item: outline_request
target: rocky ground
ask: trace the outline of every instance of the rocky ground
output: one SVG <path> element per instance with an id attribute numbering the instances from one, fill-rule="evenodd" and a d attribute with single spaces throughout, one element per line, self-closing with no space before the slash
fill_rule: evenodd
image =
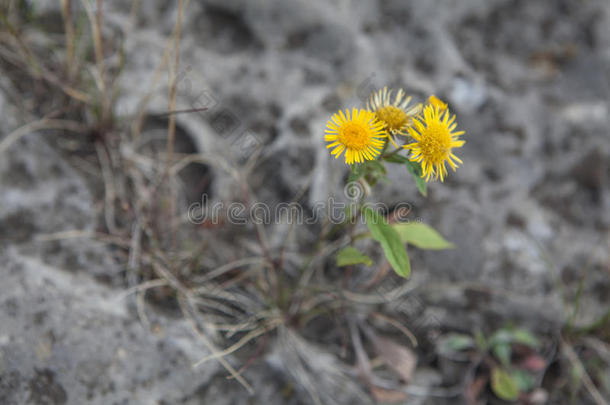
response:
<path id="1" fill-rule="evenodd" d="M 248 181 L 258 200 L 273 205 L 294 199 L 309 209 L 331 195 L 341 199 L 347 167 L 329 157 L 322 135 L 327 118 L 338 109 L 361 105 L 371 91 L 387 85 L 404 88 L 420 102 L 433 93 L 449 102 L 468 141 L 458 154 L 465 164 L 444 183 L 432 183 L 425 199 L 405 172 L 389 172 L 390 183 L 377 188 L 375 198 L 391 206 L 406 201 L 412 205 L 411 218 L 430 223 L 458 247 L 445 252 L 410 252 L 413 269 L 411 300 L 387 305 L 423 342 L 415 349 L 419 362 L 405 403 L 463 403 L 461 396 L 433 390 L 451 386 L 456 377 L 435 357 L 434 336 L 450 332 L 492 331 L 510 322 L 532 330 L 552 352 L 567 323 L 579 329 L 603 317 L 610 307 L 610 6 L 606 0 L 473 0 L 403 1 L 209 0 L 188 2 L 182 19 L 176 109 L 207 108 L 204 112 L 177 115 L 177 152 L 220 156 L 240 167 L 253 161 Z M 33 130 L 11 142 L 15 129 L 62 107 L 59 95 L 42 94 L 22 76 L 8 47 L 0 55 L 0 275 L 0 404 L 240 404 L 373 403 L 365 387 L 359 384 L 352 354 L 341 355 L 341 333 L 316 322 L 304 330 L 280 329 L 243 374 L 253 393 L 231 379 L 221 364 L 213 360 L 193 369 L 192 364 L 210 352 L 174 304 L 160 298 L 146 306 L 146 317 L 128 289 L 134 286 L 125 247 L 111 238 L 113 222 L 129 243 L 132 227 L 118 206 L 109 222 L 107 177 L 92 135 L 81 136 L 59 130 Z M 109 65 L 117 65 L 119 44 L 123 46 L 124 62 L 114 84 L 119 90 L 112 110 L 116 122 L 130 122 L 147 96 L 146 114 L 162 114 L 168 110 L 167 72 L 155 73 L 178 17 L 174 2 L 145 1 L 131 18 L 131 2 L 103 0 L 105 56 Z M 219 228 L 188 225 L 179 239 L 202 241 L 207 247 L 202 267 L 210 269 L 257 252 L 253 228 L 233 225 Z M 178 207 L 180 211 L 206 194 L 212 203 L 239 200 L 233 172 L 206 161 L 182 171 Z M 52 61 L 63 60 L 64 51 L 48 47 L 63 42 L 62 12 L 55 1 L 27 2 L 30 15 L 21 38 Z M 287 240 L 289 275 L 293 275 L 317 236 L 316 225 L 289 232 L 285 224 L 267 225 L 270 249 L 276 250 Z M 147 119 L 138 146 L 122 143 L 119 128 L 106 143 L 117 146 L 117 156 L 134 156 L 131 147 L 154 159 L 156 144 L 165 145 L 167 118 Z M 570 403 L 564 391 L 553 389 L 565 370 L 566 355 L 554 354 L 542 385 L 552 403 Z M 584 387 L 576 392 L 573 403 L 604 403 Z M 589 337 L 601 343 L 603 370 L 609 371 L 607 334 Z M 603 401 L 610 395 L 610 381 L 593 377 Z M 249 361 L 249 355 L 226 358 L 237 370 Z M 311 355 L 308 374 L 293 368 Z M 574 342 L 577 354 L 586 353 L 587 346 Z M 108 166 L 119 171 L 110 152 Z"/>

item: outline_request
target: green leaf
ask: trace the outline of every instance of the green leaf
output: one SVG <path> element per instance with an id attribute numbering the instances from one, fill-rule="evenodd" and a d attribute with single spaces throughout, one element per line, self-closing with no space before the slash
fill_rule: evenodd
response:
<path id="1" fill-rule="evenodd" d="M 513 341 L 513 335 L 511 330 L 506 328 L 504 328 L 497 330 L 490 338 L 490 345 L 494 345 L 502 343 L 512 343 Z"/>
<path id="2" fill-rule="evenodd" d="M 532 334 L 528 331 L 524 329 L 516 329 L 509 327 L 503 328 L 494 333 L 490 340 L 491 340 L 492 344 L 501 343 L 518 343 L 533 348 L 537 347 L 539 344 L 538 339 Z"/>
<path id="3" fill-rule="evenodd" d="M 478 348 L 480 352 L 486 352 L 489 344 L 483 333 L 480 331 L 476 331 L 474 337 L 475 335 L 475 341 Z"/>
<path id="4" fill-rule="evenodd" d="M 475 342 L 471 336 L 463 334 L 452 333 L 445 336 L 442 341 L 440 345 L 440 351 L 444 353 L 453 353 L 472 348 L 475 346 Z"/>
<path id="5" fill-rule="evenodd" d="M 514 370 L 511 374 L 512 378 L 515 382 L 520 392 L 527 392 L 534 388 L 535 384 L 534 379 L 531 374 L 523 370 Z"/>
<path id="6" fill-rule="evenodd" d="M 386 221 L 386 219 L 373 209 L 364 205 L 363 211 L 367 225 L 374 239 L 380 243 L 386 258 L 398 275 L 407 278 L 410 274 L 410 264 L 406 249 L 397 232 Z"/>
<path id="7" fill-rule="evenodd" d="M 427 186 L 426 182 L 422 177 L 423 172 L 420 164 L 409 160 L 405 163 L 407 168 L 407 169 L 415 179 L 418 189 L 423 196 L 427 196 Z"/>
<path id="8" fill-rule="evenodd" d="M 438 250 L 445 249 L 450 249 L 455 247 L 454 245 L 446 240 L 435 230 L 426 224 L 415 222 L 410 223 L 398 223 L 393 225 L 393 227 L 399 234 L 401 239 L 404 243 L 408 243 L 422 249 Z"/>
<path id="9" fill-rule="evenodd" d="M 372 265 L 372 260 L 367 256 L 362 253 L 355 248 L 350 246 L 347 246 L 338 252 L 336 259 L 336 263 L 338 267 L 360 264 L 364 264 L 368 266 Z"/>
<path id="10" fill-rule="evenodd" d="M 513 331 L 514 342 L 517 343 L 533 348 L 538 347 L 539 343 L 538 339 L 532 334 L 528 331 L 524 329 L 517 329 Z"/>
<path id="11" fill-rule="evenodd" d="M 511 347 L 509 343 L 500 342 L 496 344 L 492 347 L 492 351 L 496 358 L 505 366 L 509 366 L 511 358 Z"/>
<path id="12" fill-rule="evenodd" d="M 498 398 L 508 401 L 513 401 L 517 399 L 519 395 L 519 389 L 515 381 L 510 374 L 505 371 L 499 367 L 494 367 L 492 370 L 491 382 L 491 386 L 493 391 Z"/>

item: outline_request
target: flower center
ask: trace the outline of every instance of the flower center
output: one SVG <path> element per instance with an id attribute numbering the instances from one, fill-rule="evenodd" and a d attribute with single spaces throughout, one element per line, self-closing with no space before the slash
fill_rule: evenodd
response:
<path id="1" fill-rule="evenodd" d="M 451 148 L 452 139 L 450 133 L 446 127 L 440 123 L 429 123 L 425 131 L 422 132 L 419 144 L 421 152 L 425 159 L 426 160 L 435 164 L 440 164 L 447 158 Z"/>
<path id="2" fill-rule="evenodd" d="M 363 150 L 368 145 L 370 138 L 370 129 L 361 123 L 351 121 L 353 122 L 347 122 L 339 131 L 338 136 L 338 140 L 348 148 L 356 150 Z"/>
<path id="3" fill-rule="evenodd" d="M 387 129 L 391 131 L 397 131 L 403 128 L 408 122 L 409 118 L 405 112 L 401 109 L 395 106 L 386 106 L 381 108 L 376 111 L 377 118 L 381 121 L 385 123 Z"/>

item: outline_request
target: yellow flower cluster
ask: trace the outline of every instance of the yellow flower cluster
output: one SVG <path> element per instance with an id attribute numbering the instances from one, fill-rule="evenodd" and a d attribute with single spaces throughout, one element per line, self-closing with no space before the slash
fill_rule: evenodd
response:
<path id="1" fill-rule="evenodd" d="M 361 163 L 379 158 L 390 142 L 398 151 L 402 148 L 409 150 L 409 160 L 421 164 L 423 177 L 427 181 L 434 179 L 444 180 L 447 175 L 446 163 L 454 170 L 461 161 L 454 153 L 452 149 L 462 147 L 465 141 L 458 139 L 465 131 L 456 131 L 455 115 L 451 115 L 447 104 L 432 95 L 424 107 L 420 104 L 408 107 L 412 97 L 406 97 L 403 90 L 399 89 L 392 100 L 392 91 L 385 87 L 370 96 L 366 109 L 352 109 L 351 114 L 348 110 L 335 113 L 328 122 L 324 140 L 328 142 L 327 148 L 333 148 L 331 154 L 337 158 L 345 151 L 346 164 Z M 396 139 L 398 135 L 412 138 L 413 142 L 399 146 Z"/>

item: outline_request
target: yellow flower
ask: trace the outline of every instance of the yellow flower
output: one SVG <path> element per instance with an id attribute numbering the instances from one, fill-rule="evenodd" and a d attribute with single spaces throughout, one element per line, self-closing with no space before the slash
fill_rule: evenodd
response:
<path id="1" fill-rule="evenodd" d="M 447 173 L 446 162 L 455 171 L 457 166 L 456 162 L 463 163 L 458 157 L 454 155 L 452 149 L 461 147 L 466 142 L 457 138 L 465 133 L 462 131 L 453 132 L 457 125 L 454 114 L 452 117 L 448 109 L 441 109 L 436 103 L 431 103 L 424 108 L 423 117 L 415 118 L 412 126 L 407 129 L 416 142 L 404 146 L 405 149 L 410 149 L 410 160 L 420 163 L 423 171 L 422 175 L 428 182 L 431 178 L 443 180 Z"/>
<path id="2" fill-rule="evenodd" d="M 366 110 L 353 108 L 350 116 L 349 110 L 341 111 L 334 114 L 328 122 L 325 137 L 325 141 L 329 142 L 326 148 L 334 148 L 331 153 L 337 159 L 345 149 L 346 164 L 360 163 L 366 160 L 374 160 L 377 156 L 384 145 L 384 139 L 386 136 L 383 125 L 375 118 L 375 114 Z"/>
<path id="3" fill-rule="evenodd" d="M 435 96 L 436 95 L 431 95 L 429 98 L 429 103 L 434 106 L 437 107 L 440 111 L 444 111 L 445 110 L 448 108 L 448 105 L 444 102 Z"/>
<path id="4" fill-rule="evenodd" d="M 406 129 L 411 125 L 413 117 L 417 115 L 421 109 L 421 103 L 407 109 L 412 97 L 405 97 L 405 92 L 401 88 L 397 92 L 393 102 L 391 101 L 392 90 L 388 91 L 387 86 L 376 92 L 371 95 L 367 103 L 367 108 L 371 111 L 375 112 L 377 119 L 383 123 L 385 129 L 389 135 L 389 139 L 396 148 L 398 146 L 393 138 L 396 134 L 407 135 Z"/>

